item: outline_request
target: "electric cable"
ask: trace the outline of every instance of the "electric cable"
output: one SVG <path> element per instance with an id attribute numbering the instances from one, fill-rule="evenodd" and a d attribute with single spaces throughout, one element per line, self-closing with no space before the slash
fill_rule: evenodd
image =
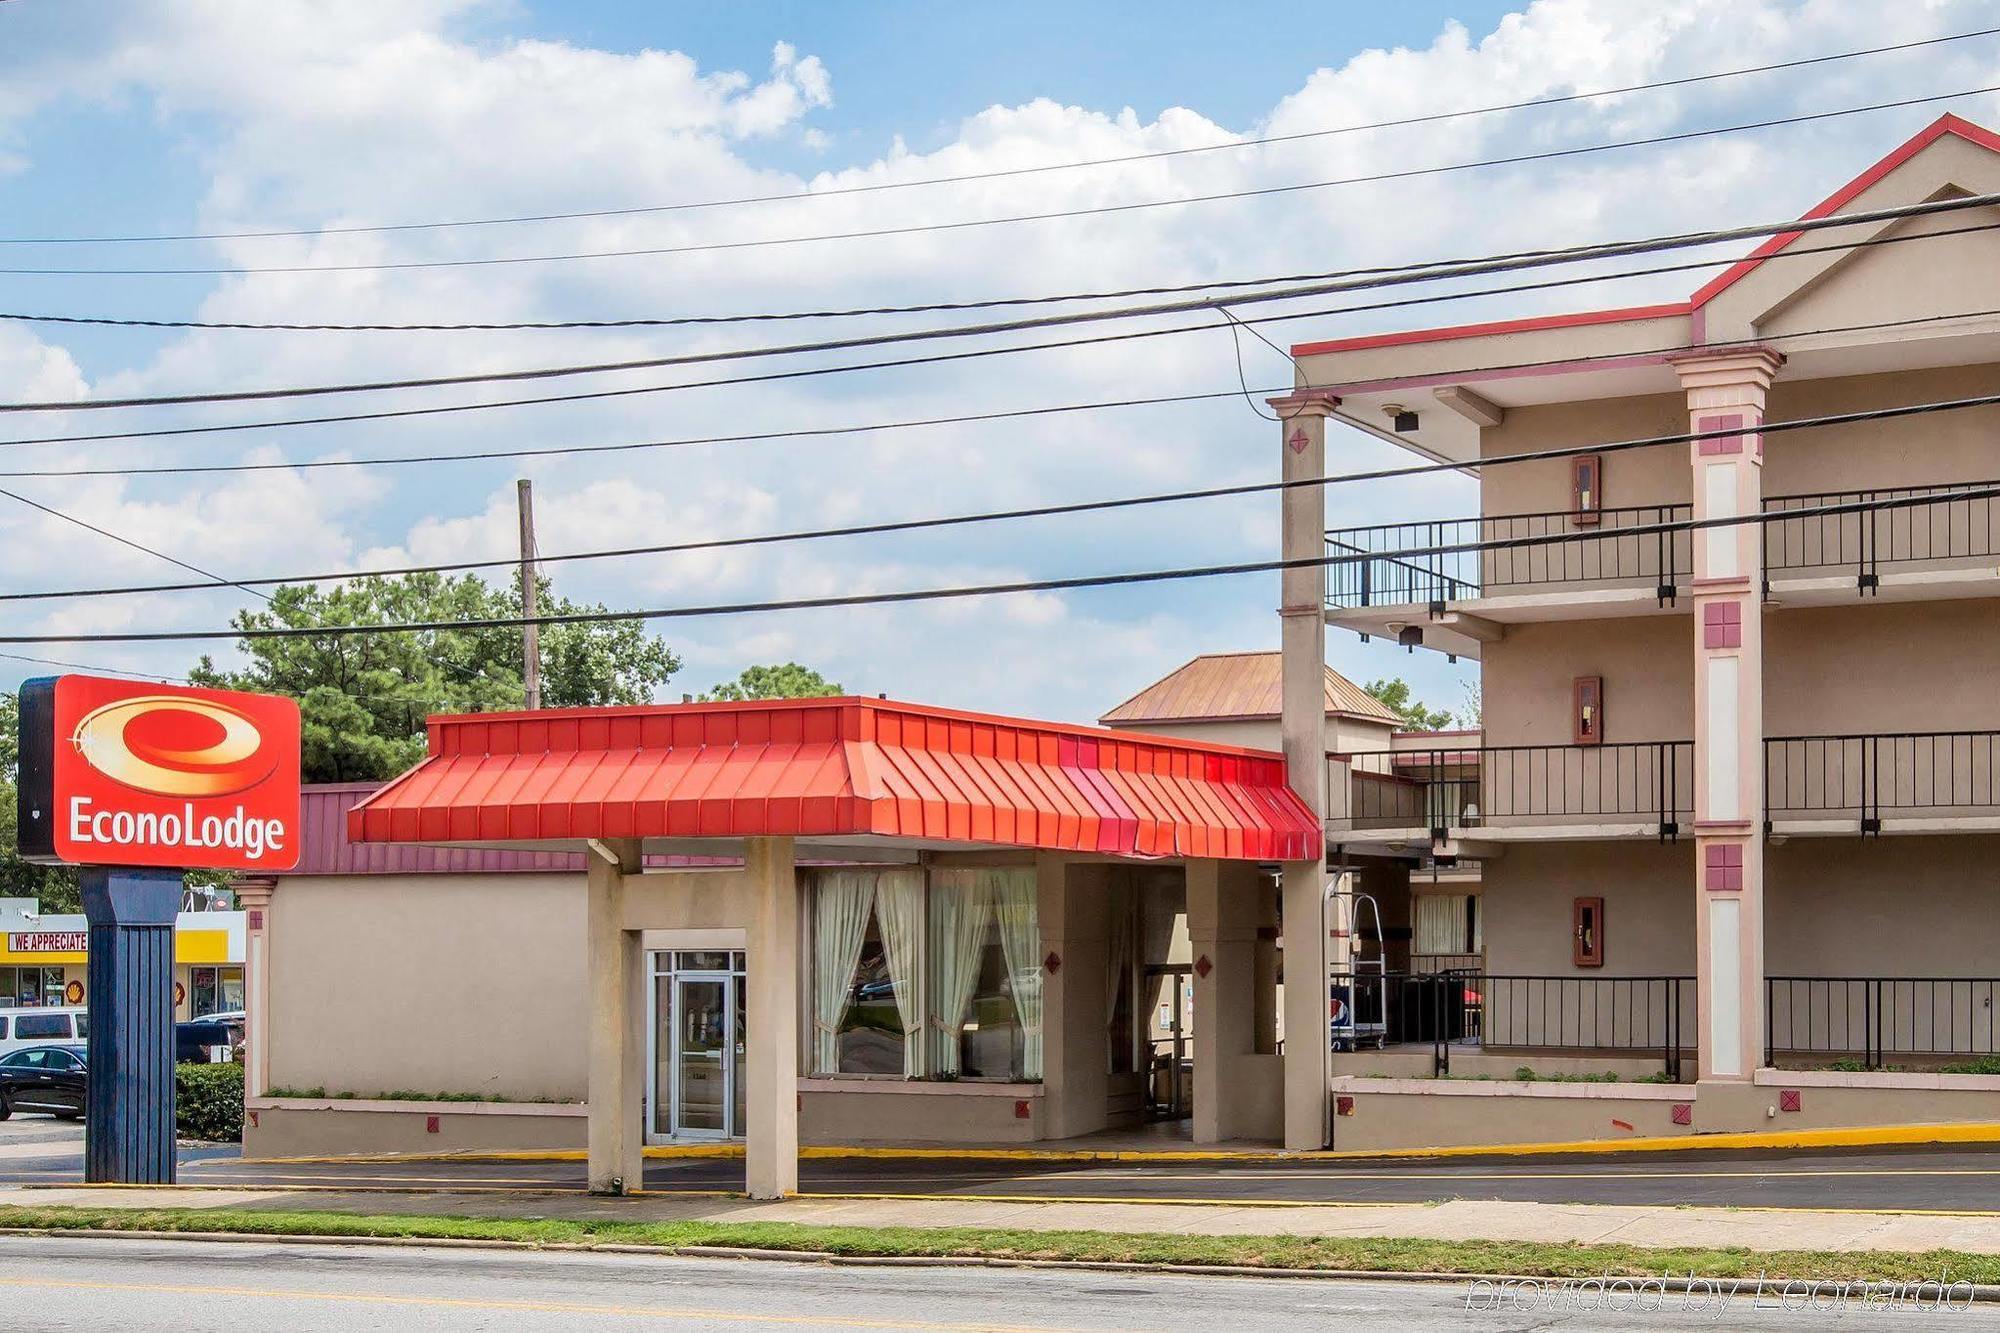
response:
<path id="1" fill-rule="evenodd" d="M 1377 552 L 1271 560 L 976 585 L 693 606 L 579 612 L 463 620 L 301 627 L 279 626 L 220 629 L 0 636 L 0 644 L 175 642 L 360 636 L 373 634 L 445 632 L 537 626 L 635 622 L 899 604 L 1169 582 L 1308 568 L 1328 568 L 1369 561 L 1407 561 L 1443 555 L 1530 548 L 1600 539 L 1600 532 L 1570 532 L 1414 547 Z M 1939 502 L 1935 495 L 1881 498 L 1743 515 L 1639 524 L 1617 530 L 1620 537 L 1638 537 L 1908 508 Z M 2000 484 L 1952 493 L 1957 500 L 2000 499 Z"/>
<path id="2" fill-rule="evenodd" d="M 1561 160 L 1622 149 L 1649 147 L 1827 120 L 2000 92 L 2000 84 L 1957 91 L 1674 133 L 1359 176 L 1032 213 L 799 236 L 744 239 L 616 250 L 444 259 L 325 264 L 127 268 L 48 268 L 0 267 L 0 276 L 154 277 L 288 275 L 329 272 L 387 272 L 485 267 L 721 252 L 836 241 L 869 240 L 1086 217 L 1118 215 L 1169 207 L 1284 195 L 1357 184 L 1382 183 L 1482 169 Z"/>
<path id="3" fill-rule="evenodd" d="M 856 337 L 611 362 L 395 380 L 122 398 L 0 404 L 0 413 L 13 414 L 215 404 L 511 382 L 862 349 L 950 338 L 981 337 L 1112 321 L 1215 310 L 1221 304 L 1236 306 L 1390 287 L 1698 247 L 1756 237 L 1784 236 L 1839 227 L 1909 219 L 2000 205 L 2000 192 L 1856 212 L 1622 242 L 1603 243 L 1475 260 L 1409 266 L 1404 269 L 1233 295 L 1225 302 L 1212 299 L 1183 300 Z M 1205 322 L 1067 343 L 1009 345 L 982 350 L 985 354 L 998 355 L 1099 341 L 1213 331 L 1215 325 Z M 783 377 L 863 368 L 838 365 L 785 372 Z M 602 391 L 602 396 L 697 386 L 677 385 Z M 1304 312 L 1274 317 L 1285 320 L 1315 317 L 1322 312 Z M 1710 260 L 1698 268 L 1732 261 Z M 1270 317 L 1242 323 L 1275 322 Z"/>
<path id="4" fill-rule="evenodd" d="M 847 196 L 996 179 L 1196 155 L 1548 107 L 1808 67 L 1971 40 L 2000 33 L 2000 28 L 1988 28 L 1904 42 L 1597 90 L 1278 135 L 1109 157 L 817 190 L 639 206 L 427 222 L 143 235 L 3 237 L 0 245 L 70 245 L 154 243 L 385 233 L 496 226 L 654 214 Z"/>
<path id="5" fill-rule="evenodd" d="M 1247 483 L 948 516 L 886 521 L 821 529 L 535 556 L 543 564 L 669 554 L 870 535 L 1124 509 L 1168 503 L 1236 497 L 1458 471 L 1621 452 L 1742 435 L 1741 427 L 1724 430 L 1694 431 L 1515 452 L 1464 463 L 1425 463 L 1323 477 Z M 0 593 L 0 603 L 206 590 L 249 585 L 303 584 L 511 567 L 520 562 L 513 557 L 228 580 L 205 583 L 177 583 Z M 1766 422 L 1755 433 L 1778 434 L 1828 427 L 1861 424 L 2000 405 L 2000 393 Z M 1634 529 L 1620 528 L 1617 535 L 1623 537 Z"/>

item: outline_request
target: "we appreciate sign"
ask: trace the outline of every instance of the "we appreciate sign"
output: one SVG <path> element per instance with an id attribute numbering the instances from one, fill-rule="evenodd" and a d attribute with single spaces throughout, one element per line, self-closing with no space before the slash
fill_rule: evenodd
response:
<path id="1" fill-rule="evenodd" d="M 28 681 L 20 693 L 19 843 L 24 857 L 78 864 L 257 870 L 287 870 L 297 863 L 300 798 L 300 717 L 295 701 L 273 696 L 73 675 Z"/>
<path id="2" fill-rule="evenodd" d="M 9 953 L 18 954 L 60 953 L 65 954 L 86 952 L 88 945 L 87 931 L 48 931 L 44 932 L 10 932 L 7 937 Z"/>

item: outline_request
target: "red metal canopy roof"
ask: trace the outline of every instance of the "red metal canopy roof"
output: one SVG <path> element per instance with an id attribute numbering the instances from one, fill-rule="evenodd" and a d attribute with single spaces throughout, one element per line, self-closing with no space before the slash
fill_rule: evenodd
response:
<path id="1" fill-rule="evenodd" d="M 429 757 L 349 812 L 349 836 L 355 842 L 472 843 L 565 841 L 595 838 L 884 837 L 915 843 L 997 845 L 1133 856 L 1305 861 L 1321 856 L 1323 830 L 1287 784 L 1284 759 L 1270 752 L 858 698 L 836 698 L 443 716 L 429 720 Z"/>

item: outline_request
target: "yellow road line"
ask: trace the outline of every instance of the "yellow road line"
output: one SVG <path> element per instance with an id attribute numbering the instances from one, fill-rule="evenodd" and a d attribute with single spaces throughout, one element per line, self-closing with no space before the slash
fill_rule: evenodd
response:
<path id="1" fill-rule="evenodd" d="M 990 1324 L 941 1324 L 935 1321 L 895 1321 L 824 1315 L 796 1316 L 746 1313 L 716 1309 L 613 1305 L 577 1302 L 477 1299 L 299 1289 L 113 1282 L 35 1278 L 0 1277 L 0 1285 L 28 1289 L 236 1297 L 281 1300 L 315 1300 L 339 1303 L 518 1312 L 589 1314 L 797 1326 L 801 1325 L 885 1329 L 1013 1330 L 1016 1326 Z"/>

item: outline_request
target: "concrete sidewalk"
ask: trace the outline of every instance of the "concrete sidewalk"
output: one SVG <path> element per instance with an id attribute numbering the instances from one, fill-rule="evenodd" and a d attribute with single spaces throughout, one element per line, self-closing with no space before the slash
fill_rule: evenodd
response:
<path id="1" fill-rule="evenodd" d="M 0 1205 L 24 1207 L 189 1208 L 641 1221 L 775 1222 L 838 1226 L 1063 1230 L 1232 1236 L 1274 1235 L 1624 1244 L 1647 1247 L 1727 1247 L 1753 1250 L 1922 1251 L 1941 1249 L 2000 1255 L 2000 1214 L 1732 1209 L 1457 1201 L 1435 1204 L 1297 1204 L 1256 1206 L 1070 1202 L 1031 1203 L 959 1198 L 916 1200 L 802 1198 L 763 1203 L 734 1198 L 659 1194 L 615 1201 L 571 1193 L 310 1191 L 253 1188 L 0 1188 Z"/>

